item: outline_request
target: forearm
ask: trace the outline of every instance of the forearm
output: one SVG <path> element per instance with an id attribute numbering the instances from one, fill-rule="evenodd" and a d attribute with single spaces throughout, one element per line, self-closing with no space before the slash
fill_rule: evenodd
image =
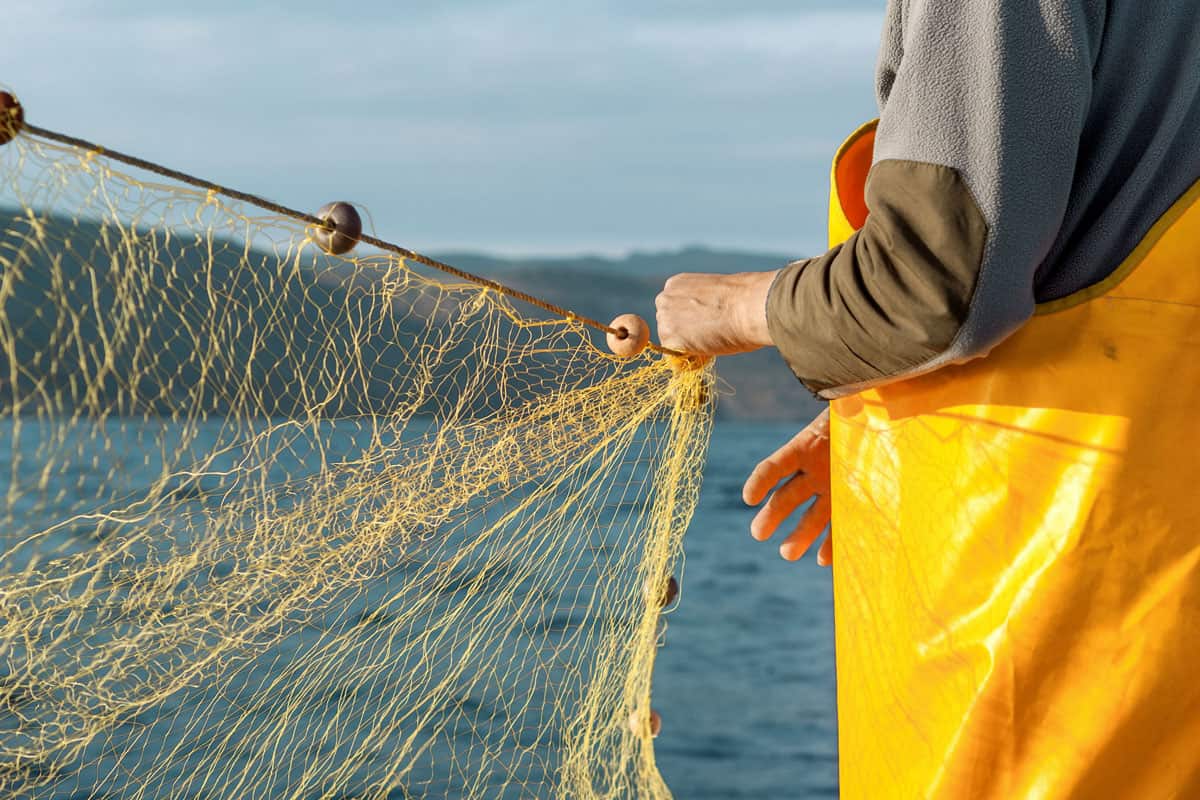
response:
<path id="1" fill-rule="evenodd" d="M 815 393 L 850 387 L 885 376 L 903 374 L 949 349 L 967 317 L 982 261 L 988 229 L 978 206 L 957 171 L 945 167 L 901 161 L 880 162 L 872 171 L 867 200 L 872 212 L 864 227 L 847 242 L 820 257 L 787 266 L 779 275 L 769 294 L 766 311 L 771 338 L 795 374 Z"/>

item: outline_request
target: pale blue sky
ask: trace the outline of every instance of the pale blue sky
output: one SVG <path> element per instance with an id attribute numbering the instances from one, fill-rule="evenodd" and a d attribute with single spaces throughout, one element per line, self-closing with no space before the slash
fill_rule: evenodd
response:
<path id="1" fill-rule="evenodd" d="M 380 234 L 419 250 L 472 249 L 521 254 L 612 253 L 697 243 L 808 256 L 821 246 L 829 154 L 846 132 L 875 113 L 872 75 L 885 0 L 665 0 L 459 0 L 452 2 L 267 3 L 263 2 L 48 2 L 8 4 L 0 79 L 23 99 L 30 120 L 306 209 L 333 198 L 365 203 Z"/>

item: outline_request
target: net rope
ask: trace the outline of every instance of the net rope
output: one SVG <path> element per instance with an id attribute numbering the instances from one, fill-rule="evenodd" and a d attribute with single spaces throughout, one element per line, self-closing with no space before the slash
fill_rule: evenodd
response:
<path id="1" fill-rule="evenodd" d="M 650 350 L 628 359 L 611 355 L 579 316 L 545 319 L 528 315 L 492 284 L 454 278 L 395 252 L 329 257 L 312 244 L 312 223 L 111 161 L 99 149 L 46 138 L 27 126 L 0 155 L 0 795 L 33 798 L 366 798 L 669 797 L 654 761 L 650 719 L 651 676 L 662 623 L 661 596 L 695 506 L 711 423 L 711 370 Z"/>

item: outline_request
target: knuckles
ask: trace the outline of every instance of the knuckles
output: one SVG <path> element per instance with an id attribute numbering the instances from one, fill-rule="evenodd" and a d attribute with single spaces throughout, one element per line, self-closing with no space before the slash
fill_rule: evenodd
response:
<path id="1" fill-rule="evenodd" d="M 679 288 L 680 284 L 686 282 L 689 275 L 688 273 L 678 273 L 667 278 L 664 284 L 664 292 L 668 292 L 675 289 Z"/>
<path id="2" fill-rule="evenodd" d="M 678 273 L 668 277 L 664 283 L 663 294 L 668 294 L 678 291 L 686 291 L 689 283 L 694 283 L 697 278 L 713 277 L 698 273 Z"/>

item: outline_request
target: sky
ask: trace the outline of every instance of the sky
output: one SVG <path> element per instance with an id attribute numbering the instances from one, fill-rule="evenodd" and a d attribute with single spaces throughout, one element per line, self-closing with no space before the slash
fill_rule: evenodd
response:
<path id="1" fill-rule="evenodd" d="M 339 198 L 365 205 L 376 233 L 413 249 L 429 252 L 466 249 L 512 255 L 613 254 L 701 245 L 805 256 L 821 251 L 830 156 L 845 134 L 876 114 L 873 75 L 885 0 L 363 0 L 353 3 L 198 2 L 48 0 L 8 4 L 0 62 L 0 82 L 21 99 L 31 122 L 119 149 L 305 210 Z"/>

